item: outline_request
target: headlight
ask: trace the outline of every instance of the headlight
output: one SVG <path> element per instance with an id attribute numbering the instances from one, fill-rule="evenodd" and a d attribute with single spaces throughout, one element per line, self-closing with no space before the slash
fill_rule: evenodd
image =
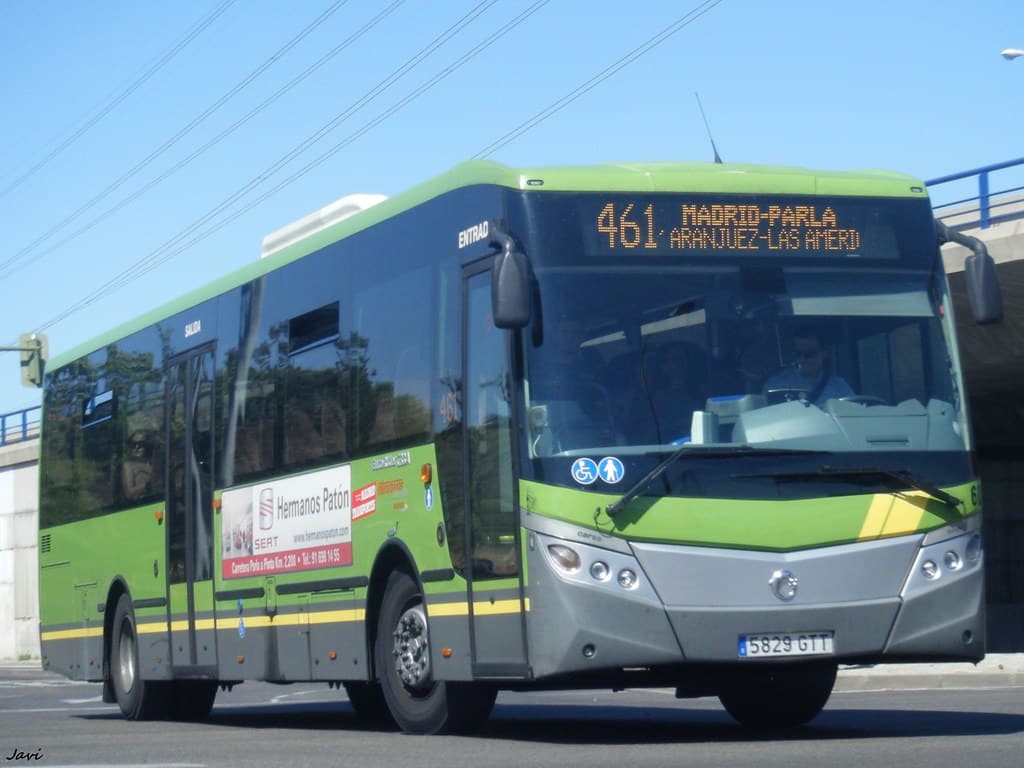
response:
<path id="1" fill-rule="evenodd" d="M 625 589 L 633 589 L 637 584 L 637 577 L 635 572 L 631 569 L 625 568 L 618 573 L 618 584 Z"/>
<path id="2" fill-rule="evenodd" d="M 966 546 L 965 551 L 965 557 L 968 563 L 975 564 L 980 560 L 982 553 L 982 540 L 980 535 L 976 534 L 971 537 Z"/>
<path id="3" fill-rule="evenodd" d="M 595 560 L 590 567 L 590 574 L 595 580 L 602 581 L 607 581 L 610 577 L 611 571 L 608 565 L 603 560 Z"/>
<path id="4" fill-rule="evenodd" d="M 548 551 L 555 563 L 561 568 L 567 572 L 572 573 L 579 570 L 581 563 L 579 554 L 573 549 L 565 545 L 559 544 L 548 544 Z"/>

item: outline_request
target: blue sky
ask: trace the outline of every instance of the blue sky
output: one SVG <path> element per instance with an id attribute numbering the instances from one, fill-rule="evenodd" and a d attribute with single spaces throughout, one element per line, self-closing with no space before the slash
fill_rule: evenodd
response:
<path id="1" fill-rule="evenodd" d="M 726 161 L 786 164 L 825 169 L 888 168 L 930 178 L 1024 156 L 1024 59 L 1005 61 L 998 53 L 1006 47 L 1024 48 L 1024 3 L 1001 0 L 833 0 L 723 0 L 716 5 L 692 0 L 551 0 L 442 79 L 436 79 L 506 24 L 534 6 L 535 0 L 404 0 L 290 0 L 178 0 L 174 3 L 53 0 L 4 0 L 0 28 L 0 99 L 4 105 L 0 161 L 0 346 L 45 325 L 52 356 L 258 257 L 262 236 L 353 191 L 395 194 L 475 155 L 591 80 L 695 9 L 707 12 L 487 157 L 511 165 L 578 164 L 624 161 L 711 160 L 712 154 L 693 93 L 699 92 L 719 150 Z M 165 246 L 242 190 L 251 190 L 197 231 L 219 223 L 331 150 L 337 150 L 225 226 L 114 290 L 96 293 L 140 264 L 166 254 Z M 38 392 L 20 386 L 16 353 L 0 354 L 0 413 L 39 403 Z M 361 109 L 352 108 L 474 8 L 481 13 Z M 294 86 L 272 98 L 380 14 L 375 23 Z M 168 55 L 217 10 L 220 14 L 173 55 Z M 90 303 L 57 323 L 51 321 L 90 296 Z M 295 151 L 322 131 L 322 138 L 303 152 Z"/>

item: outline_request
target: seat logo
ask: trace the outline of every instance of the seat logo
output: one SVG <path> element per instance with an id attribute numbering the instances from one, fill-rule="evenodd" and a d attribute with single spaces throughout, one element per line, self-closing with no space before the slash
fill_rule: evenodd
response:
<path id="1" fill-rule="evenodd" d="M 792 601 L 796 596 L 798 589 L 798 579 L 791 571 L 783 569 L 774 571 L 769 581 L 769 585 L 774 595 L 780 600 L 786 602 Z"/>

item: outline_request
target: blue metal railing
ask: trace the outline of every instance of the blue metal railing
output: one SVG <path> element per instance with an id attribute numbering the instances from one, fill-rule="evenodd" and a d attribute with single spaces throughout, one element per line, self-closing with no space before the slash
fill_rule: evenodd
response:
<path id="1" fill-rule="evenodd" d="M 41 410 L 41 406 L 34 406 L 16 411 L 0 414 L 0 447 L 37 437 L 39 433 Z"/>
<path id="2" fill-rule="evenodd" d="M 956 214 L 966 214 L 977 213 L 979 227 L 988 228 L 994 220 L 999 220 L 998 212 L 993 219 L 993 210 L 1020 202 L 1016 199 L 993 202 L 993 198 L 1022 191 L 1024 186 L 1009 187 L 995 192 L 990 191 L 990 173 L 1024 165 L 1024 158 L 1016 159 L 939 177 L 925 182 L 930 189 L 946 183 L 977 177 L 977 195 L 933 206 L 936 212 L 955 206 L 962 206 L 977 203 L 976 209 L 969 207 L 964 210 L 957 210 Z"/>

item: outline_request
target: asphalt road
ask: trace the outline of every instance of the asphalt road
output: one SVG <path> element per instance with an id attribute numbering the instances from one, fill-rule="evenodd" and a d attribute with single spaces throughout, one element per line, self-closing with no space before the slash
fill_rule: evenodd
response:
<path id="1" fill-rule="evenodd" d="M 473 737 L 414 737 L 356 719 L 343 694 L 319 684 L 272 685 L 249 682 L 219 695 L 210 721 L 202 724 L 124 722 L 115 706 L 101 703 L 99 685 L 73 682 L 20 665 L 0 666 L 0 765 L 83 766 L 115 765 L 186 766 L 352 766 L 559 766 L 759 766 L 926 766 L 968 764 L 974 768 L 1024 765 L 1024 686 L 836 691 L 825 711 L 808 726 L 781 734 L 750 732 L 734 724 L 714 699 L 677 701 L 669 690 L 608 692 L 502 693 L 490 722 Z"/>

